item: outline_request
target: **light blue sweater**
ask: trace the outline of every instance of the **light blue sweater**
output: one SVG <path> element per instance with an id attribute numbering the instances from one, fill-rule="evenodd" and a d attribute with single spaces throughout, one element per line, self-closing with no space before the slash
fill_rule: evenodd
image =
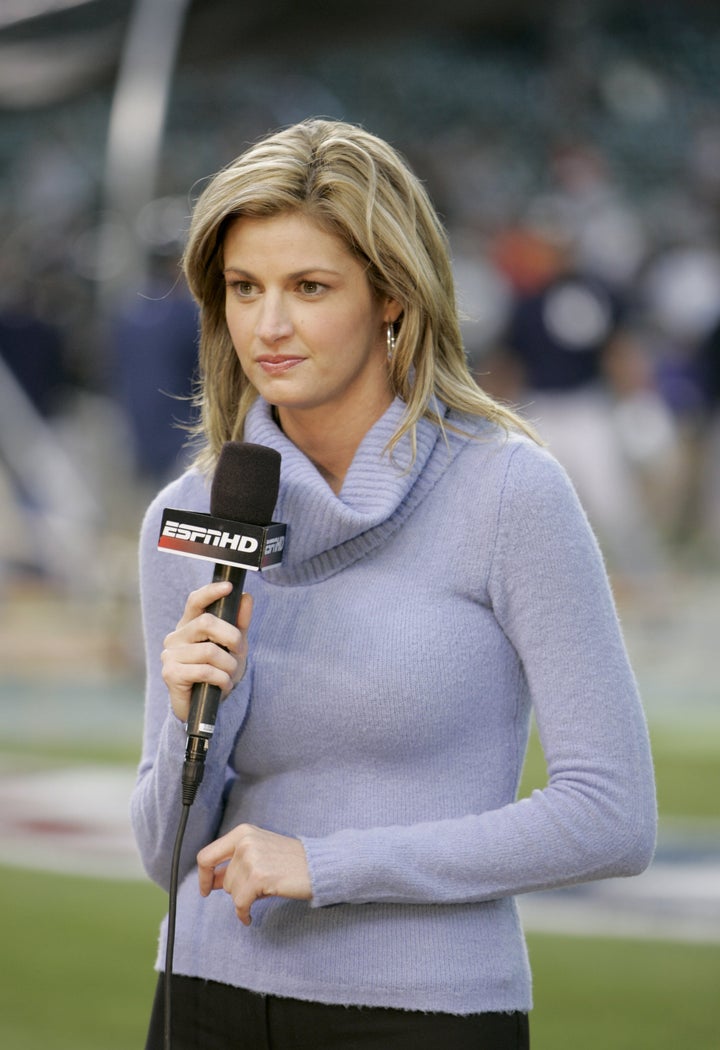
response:
<path id="1" fill-rule="evenodd" d="M 645 722 L 597 545 L 565 473 L 547 452 L 522 437 L 508 437 L 484 421 L 454 419 L 474 436 L 443 435 L 427 421 L 419 424 L 417 461 L 409 468 L 409 441 L 393 465 L 382 451 L 404 407 L 396 401 L 361 444 L 339 498 L 275 425 L 265 402 L 257 401 L 247 420 L 245 440 L 277 447 L 283 458 L 276 519 L 289 525 L 284 564 L 246 579 L 255 599 L 247 676 L 221 706 L 201 788 L 189 815 L 179 896 L 174 970 L 263 992 L 319 1001 L 465 1013 L 530 1009 L 532 984 L 513 895 L 603 877 L 639 874 L 651 860 L 656 826 L 654 783 Z M 135 832 L 147 872 L 166 889 L 179 813 L 185 731 L 170 709 L 160 670 L 161 642 L 180 617 L 188 592 L 211 578 L 209 564 L 156 551 L 162 508 L 209 509 L 206 480 L 191 470 L 159 494 L 147 512 L 141 540 L 141 584 L 148 667 L 144 749 L 131 806 Z M 231 898 L 221 890 L 201 898 L 193 861 L 198 848 L 243 821 L 302 838 L 314 886 L 312 903 L 270 898 L 255 903 L 251 928 L 239 924 Z M 516 802 L 532 704 L 550 773 L 547 788 Z M 162 936 L 157 966 L 165 962 Z"/>

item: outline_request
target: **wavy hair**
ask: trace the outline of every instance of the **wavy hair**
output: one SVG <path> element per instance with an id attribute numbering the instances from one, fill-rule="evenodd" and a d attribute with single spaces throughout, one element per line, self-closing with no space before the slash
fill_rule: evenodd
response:
<path id="1" fill-rule="evenodd" d="M 423 417 L 443 426 L 438 400 L 461 412 L 483 417 L 509 430 L 520 430 L 537 440 L 532 428 L 510 409 L 494 400 L 478 386 L 468 369 L 459 323 L 447 236 L 425 190 L 399 153 L 383 140 L 352 124 L 313 118 L 275 133 L 256 143 L 213 177 L 196 202 L 182 264 L 187 282 L 200 307 L 199 385 L 195 401 L 200 416 L 194 435 L 201 440 L 195 461 L 203 468 L 212 470 L 223 442 L 242 439 L 245 416 L 257 393 L 242 371 L 226 325 L 222 250 L 227 226 L 238 217 L 268 217 L 297 211 L 317 222 L 321 228 L 338 236 L 365 266 L 370 287 L 379 298 L 392 298 L 401 304 L 403 310 L 396 324 L 396 347 L 388 366 L 393 393 L 405 403 L 407 409 L 389 444 L 390 450 L 409 431 L 414 445 L 416 423 Z"/>

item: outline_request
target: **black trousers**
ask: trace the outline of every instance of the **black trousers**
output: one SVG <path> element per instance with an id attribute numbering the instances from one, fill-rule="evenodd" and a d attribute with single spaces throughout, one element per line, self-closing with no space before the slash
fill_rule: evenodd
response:
<path id="1" fill-rule="evenodd" d="M 172 1050 L 529 1050 L 528 1016 L 524 1013 L 488 1013 L 465 1016 L 371 1007 L 345 1007 L 263 995 L 213 982 L 174 975 L 172 979 Z M 163 1050 L 164 1012 L 164 979 L 161 974 L 157 987 L 145 1050 Z"/>

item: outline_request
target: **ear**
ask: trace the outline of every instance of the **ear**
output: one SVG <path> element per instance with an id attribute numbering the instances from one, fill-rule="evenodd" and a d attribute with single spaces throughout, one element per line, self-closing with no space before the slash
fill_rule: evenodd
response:
<path id="1" fill-rule="evenodd" d="M 399 318 L 403 312 L 403 307 L 397 300 L 393 299 L 386 300 L 383 318 L 384 323 L 390 323 L 394 324 Z"/>

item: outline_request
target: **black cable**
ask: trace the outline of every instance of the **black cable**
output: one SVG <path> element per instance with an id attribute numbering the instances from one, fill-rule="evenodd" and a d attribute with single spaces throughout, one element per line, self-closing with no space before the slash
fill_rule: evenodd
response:
<path id="1" fill-rule="evenodd" d="M 205 754 L 203 748 L 203 743 L 192 737 L 188 742 L 188 746 L 182 776 L 182 809 L 174 847 L 171 865 L 164 979 L 164 1050 L 172 1050 L 172 997 L 171 984 L 175 935 L 177 896 L 181 850 L 190 811 L 197 789 L 203 778 Z"/>

